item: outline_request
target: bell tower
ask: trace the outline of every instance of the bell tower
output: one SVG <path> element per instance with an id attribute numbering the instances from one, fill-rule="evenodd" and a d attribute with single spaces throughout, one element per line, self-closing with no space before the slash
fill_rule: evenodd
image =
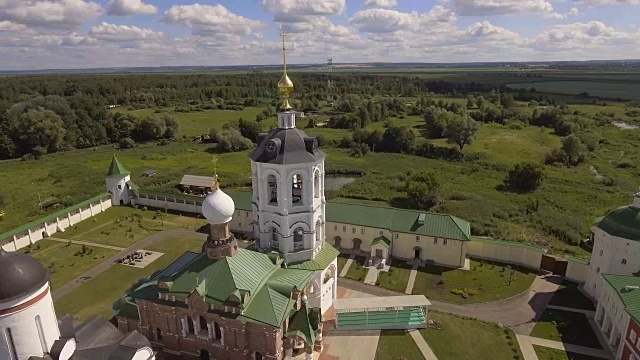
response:
<path id="1" fill-rule="evenodd" d="M 289 101 L 294 89 L 294 85 L 287 73 L 285 38 L 286 34 L 282 33 L 284 67 L 282 76 L 278 84 L 278 88 L 282 103 L 278 116 L 278 128 L 264 136 L 257 149 L 251 155 L 255 237 L 260 250 L 277 250 L 288 263 L 312 260 L 324 245 L 325 235 L 324 161 L 325 155 L 318 147 L 316 138 L 308 136 L 302 131 L 296 128 L 295 114 Z"/>

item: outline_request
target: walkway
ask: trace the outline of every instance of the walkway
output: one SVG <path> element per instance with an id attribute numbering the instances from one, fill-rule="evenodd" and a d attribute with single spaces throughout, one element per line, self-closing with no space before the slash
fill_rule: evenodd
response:
<path id="1" fill-rule="evenodd" d="M 437 358 L 419 331 L 414 329 L 415 330 L 408 330 L 408 332 L 411 336 L 418 347 L 422 353 L 426 360 L 437 360 Z"/>
<path id="2" fill-rule="evenodd" d="M 521 349 L 525 360 L 536 360 L 538 359 L 533 347 L 534 345 L 556 349 L 574 353 L 607 359 L 614 359 L 608 350 L 597 349 L 565 343 L 523 335 L 515 334 Z"/>
<path id="3" fill-rule="evenodd" d="M 125 248 L 107 245 L 97 243 L 82 241 L 72 240 L 53 237 L 49 237 L 45 239 L 55 241 L 67 243 L 71 242 L 73 244 L 79 245 L 83 245 L 108 249 L 120 251 L 125 250 Z"/>
<path id="4" fill-rule="evenodd" d="M 200 237 L 206 239 L 207 234 L 204 234 L 185 229 L 174 229 L 155 233 L 124 249 L 115 255 L 82 274 L 73 280 L 66 283 L 52 292 L 52 296 L 54 300 L 61 298 L 79 287 L 86 282 L 108 270 L 112 266 L 114 265 L 115 261 L 134 252 L 145 248 L 156 243 L 177 238 L 194 237 Z M 88 243 L 87 246 L 96 246 L 96 244 Z"/>
<path id="5" fill-rule="evenodd" d="M 405 292 L 405 294 L 412 294 L 412 290 L 414 286 L 415 281 L 417 274 L 418 264 L 414 263 L 414 264 L 411 270 L 407 285 Z"/>
<path id="6" fill-rule="evenodd" d="M 370 285 L 375 285 L 377 281 L 379 273 L 379 269 L 378 269 L 374 266 L 370 266 L 369 265 L 367 274 L 364 280 L 364 283 Z"/>
<path id="7" fill-rule="evenodd" d="M 352 254 L 347 261 L 344 266 L 339 275 L 341 277 L 347 276 L 346 275 L 349 269 L 352 264 L 355 257 L 356 256 Z"/>
<path id="8" fill-rule="evenodd" d="M 542 314 L 553 294 L 558 288 L 561 278 L 556 276 L 536 276 L 528 292 L 503 300 L 478 304 L 460 305 L 437 301 L 430 299 L 432 303 L 430 309 L 502 324 L 511 328 L 518 334 L 529 335 L 538 319 Z M 400 293 L 389 290 L 367 285 L 361 282 L 340 278 L 339 284 L 347 288 L 379 296 L 396 296 Z"/>

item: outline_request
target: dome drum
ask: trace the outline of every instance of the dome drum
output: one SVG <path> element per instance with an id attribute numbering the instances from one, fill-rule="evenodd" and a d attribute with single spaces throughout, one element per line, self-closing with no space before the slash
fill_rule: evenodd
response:
<path id="1" fill-rule="evenodd" d="M 48 272 L 44 268 L 39 261 L 28 255 L 20 252 L 7 252 L 0 248 L 0 303 L 8 303 L 16 301 L 33 294 L 49 282 L 50 277 Z"/>

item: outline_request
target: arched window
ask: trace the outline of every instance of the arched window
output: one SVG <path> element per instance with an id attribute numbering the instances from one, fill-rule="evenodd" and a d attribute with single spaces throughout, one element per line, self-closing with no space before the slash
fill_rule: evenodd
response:
<path id="1" fill-rule="evenodd" d="M 200 352 L 200 360 L 210 360 L 210 355 L 208 351 L 204 349 L 201 349 Z"/>
<path id="2" fill-rule="evenodd" d="M 161 341 L 163 336 L 162 335 L 162 331 L 158 328 L 156 328 L 155 333 L 156 340 Z"/>
<path id="3" fill-rule="evenodd" d="M 49 349 L 47 345 L 45 336 L 44 331 L 43 329 L 40 315 L 36 315 L 35 320 L 39 337 L 42 349 L 44 354 L 48 353 Z"/>
<path id="4" fill-rule="evenodd" d="M 274 227 L 272 227 L 270 231 L 271 235 L 270 242 L 270 247 L 274 249 L 279 249 L 279 243 L 278 232 L 276 228 Z"/>
<path id="5" fill-rule="evenodd" d="M 321 235 L 322 228 L 320 220 L 319 219 L 316 223 L 316 232 L 315 230 L 316 241 L 317 243 L 321 241 L 322 239 L 322 233 Z"/>
<path id="6" fill-rule="evenodd" d="M 205 318 L 204 317 L 204 316 L 199 315 L 198 317 L 199 319 L 200 331 L 208 331 L 208 326 Z"/>
<path id="7" fill-rule="evenodd" d="M 298 174 L 293 175 L 292 186 L 292 200 L 293 204 L 300 204 L 302 203 L 301 198 L 302 200 L 303 188 L 303 183 L 302 176 Z"/>
<path id="8" fill-rule="evenodd" d="M 191 317 L 187 317 L 187 332 L 190 334 L 194 334 L 195 332 L 194 327 L 194 323 L 192 318 Z"/>
<path id="9" fill-rule="evenodd" d="M 254 354 L 254 360 L 262 360 L 264 359 L 262 354 L 261 353 L 256 351 Z"/>
<path id="10" fill-rule="evenodd" d="M 294 230 L 294 251 L 302 250 L 304 247 L 303 229 L 299 227 Z"/>
<path id="11" fill-rule="evenodd" d="M 273 175 L 268 175 L 267 179 L 269 196 L 269 203 L 272 205 L 277 205 L 278 201 L 277 186 L 277 180 L 275 176 Z"/>
<path id="12" fill-rule="evenodd" d="M 314 196 L 315 198 L 319 198 L 320 196 L 320 181 L 319 170 L 316 170 L 314 174 Z"/>
<path id="13" fill-rule="evenodd" d="M 217 322 L 214 322 L 214 338 L 220 340 L 222 336 L 222 332 L 220 326 Z"/>

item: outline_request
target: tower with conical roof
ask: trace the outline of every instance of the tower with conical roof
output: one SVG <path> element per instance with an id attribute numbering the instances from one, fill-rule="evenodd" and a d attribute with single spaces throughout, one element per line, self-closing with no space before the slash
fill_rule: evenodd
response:
<path id="1" fill-rule="evenodd" d="M 254 235 L 257 247 L 263 251 L 277 251 L 288 266 L 305 263 L 305 268 L 315 270 L 312 290 L 309 296 L 310 306 L 321 308 L 323 312 L 331 306 L 336 294 L 336 261 L 337 251 L 325 242 L 324 160 L 327 155 L 319 149 L 317 139 L 296 128 L 295 114 L 289 101 L 293 91 L 293 83 L 287 74 L 286 63 L 286 50 L 283 33 L 283 48 L 284 70 L 277 87 L 283 104 L 278 115 L 278 127 L 264 136 L 257 148 L 249 155 L 251 160 L 253 197 Z"/>
<path id="2" fill-rule="evenodd" d="M 130 180 L 130 173 L 120 162 L 114 154 L 107 172 L 105 180 L 106 186 L 106 191 L 111 194 L 112 205 L 116 206 L 119 205 L 125 205 L 130 203 L 129 189 L 127 184 Z"/>

